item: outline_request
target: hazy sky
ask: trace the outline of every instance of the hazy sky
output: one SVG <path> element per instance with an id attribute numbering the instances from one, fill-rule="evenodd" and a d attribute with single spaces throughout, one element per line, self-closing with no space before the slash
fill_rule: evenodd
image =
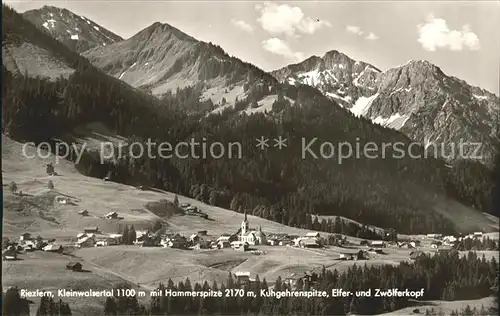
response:
<path id="1" fill-rule="evenodd" d="M 383 70 L 403 64 L 411 59 L 417 60 L 426 59 L 436 64 L 446 73 L 463 79 L 472 84 L 499 94 L 500 54 L 500 1 L 429 1 L 308 1 L 296 2 L 222 1 L 97 1 L 89 0 L 67 1 L 29 1 L 7 0 L 5 2 L 21 12 L 47 5 L 63 7 L 88 18 L 126 39 L 156 21 L 170 24 L 199 40 L 210 41 L 222 47 L 228 53 L 268 71 L 299 61 L 312 55 L 323 56 L 325 52 L 334 49 L 343 52 L 354 59 L 368 62 Z"/>

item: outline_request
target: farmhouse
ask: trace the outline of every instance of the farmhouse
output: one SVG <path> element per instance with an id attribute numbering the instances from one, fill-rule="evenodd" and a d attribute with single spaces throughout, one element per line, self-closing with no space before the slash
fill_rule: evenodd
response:
<path id="1" fill-rule="evenodd" d="M 193 234 L 189 237 L 189 241 L 193 243 L 197 243 L 201 240 L 203 239 L 197 234 Z"/>
<path id="2" fill-rule="evenodd" d="M 107 213 L 105 216 L 106 219 L 117 219 L 118 217 L 118 213 L 116 212 L 109 212 L 111 213 Z"/>
<path id="3" fill-rule="evenodd" d="M 181 236 L 178 234 L 175 235 L 162 241 L 159 243 L 161 244 L 165 247 L 167 247 L 179 249 L 185 249 L 187 245 L 187 241 L 185 237 Z"/>
<path id="4" fill-rule="evenodd" d="M 32 239 L 31 234 L 26 232 L 27 233 L 23 233 L 20 237 L 20 241 L 32 240 L 30 239 Z"/>
<path id="5" fill-rule="evenodd" d="M 228 248 L 232 247 L 231 246 L 230 242 L 228 241 L 220 240 L 216 242 L 215 247 L 219 249 Z"/>
<path id="6" fill-rule="evenodd" d="M 287 238 L 282 238 L 284 239 L 279 240 L 279 245 L 282 246 L 292 245 L 293 243 L 291 239 Z"/>
<path id="7" fill-rule="evenodd" d="M 216 240 L 219 241 L 224 241 L 229 242 L 234 241 L 230 239 L 233 239 L 232 236 L 233 235 L 227 234 L 223 234 Z"/>
<path id="8" fill-rule="evenodd" d="M 457 241 L 457 238 L 455 236 L 449 235 L 450 236 L 446 236 L 442 239 L 445 241 L 452 243 Z"/>
<path id="9" fill-rule="evenodd" d="M 442 234 L 427 234 L 427 236 L 426 234 L 427 238 L 432 238 L 437 239 L 442 238 Z"/>
<path id="10" fill-rule="evenodd" d="M 279 240 L 276 238 L 267 238 L 267 241 L 268 245 L 275 246 L 279 244 Z"/>
<path id="11" fill-rule="evenodd" d="M 142 236 L 142 246 L 145 247 L 155 247 L 160 246 L 161 242 L 161 237 L 159 231 L 155 233 L 147 233 Z"/>
<path id="12" fill-rule="evenodd" d="M 67 270 L 68 269 L 74 271 L 81 271 L 82 269 L 82 264 L 78 262 L 71 262 L 66 265 Z"/>
<path id="13" fill-rule="evenodd" d="M 109 234 L 107 240 L 109 245 L 116 245 L 121 244 L 122 234 Z"/>
<path id="14" fill-rule="evenodd" d="M 371 241 L 370 246 L 376 248 L 384 248 L 386 247 L 385 242 L 380 240 L 375 240 L 377 241 Z"/>
<path id="15" fill-rule="evenodd" d="M 198 231 L 197 234 L 200 236 L 207 236 L 207 230 L 200 230 L 202 231 Z"/>
<path id="16" fill-rule="evenodd" d="M 62 204 L 66 204 L 68 203 L 68 199 L 63 197 L 58 197 L 60 196 L 56 197 L 56 199 L 55 199 L 57 203 Z"/>
<path id="17" fill-rule="evenodd" d="M 17 252 L 15 250 L 11 249 L 6 249 L 2 251 L 2 259 L 5 260 L 16 260 L 17 258 Z"/>
<path id="18" fill-rule="evenodd" d="M 75 245 L 77 248 L 81 248 L 92 247 L 95 245 L 95 237 L 93 236 L 85 236 L 77 241 Z"/>
<path id="19" fill-rule="evenodd" d="M 473 237 L 477 238 L 478 237 L 482 237 L 483 235 L 483 233 L 481 232 L 474 232 L 473 235 Z"/>
<path id="20" fill-rule="evenodd" d="M 317 232 L 309 232 L 308 234 L 307 232 L 305 237 L 310 238 L 315 238 L 320 239 L 321 237 L 321 235 Z"/>
<path id="21" fill-rule="evenodd" d="M 321 246 L 319 240 L 310 238 L 306 238 L 299 241 L 299 246 L 305 248 L 318 248 Z"/>
<path id="22" fill-rule="evenodd" d="M 195 206 L 189 206 L 185 208 L 185 211 L 189 213 L 193 213 L 198 212 L 198 208 Z"/>
<path id="23" fill-rule="evenodd" d="M 368 253 L 368 252 L 361 250 L 359 250 L 356 254 L 356 260 L 366 260 L 370 259 L 370 257 Z"/>
<path id="24" fill-rule="evenodd" d="M 414 248 L 415 248 L 415 244 L 413 243 L 403 242 L 399 244 L 399 248 L 407 249 Z"/>
<path id="25" fill-rule="evenodd" d="M 245 251 L 247 251 L 249 247 L 249 244 L 246 242 L 238 241 L 234 241 L 231 243 L 231 247 L 236 250 Z"/>
<path id="26" fill-rule="evenodd" d="M 30 240 L 26 241 L 22 244 L 23 250 L 28 252 L 36 250 L 36 245 L 34 241 Z"/>
<path id="27" fill-rule="evenodd" d="M 339 259 L 342 260 L 353 260 L 354 258 L 354 254 L 352 253 L 340 253 L 339 255 Z"/>
<path id="28" fill-rule="evenodd" d="M 236 272 L 235 275 L 237 280 L 241 285 L 245 285 L 250 283 L 250 272 Z"/>

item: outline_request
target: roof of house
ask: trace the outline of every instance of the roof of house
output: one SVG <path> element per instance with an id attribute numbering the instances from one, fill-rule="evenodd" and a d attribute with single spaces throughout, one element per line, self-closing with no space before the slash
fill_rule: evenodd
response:
<path id="1" fill-rule="evenodd" d="M 2 255 L 5 256 L 17 256 L 17 254 L 15 250 L 11 249 L 6 249 L 2 251 Z"/>
<path id="2" fill-rule="evenodd" d="M 306 237 L 316 237 L 321 235 L 317 232 L 308 232 L 307 234 L 306 232 Z"/>
<path id="3" fill-rule="evenodd" d="M 315 245 L 319 243 L 315 240 L 311 239 L 304 239 L 300 241 L 302 242 L 300 243 L 307 245 Z"/>
<path id="4" fill-rule="evenodd" d="M 81 268 L 82 264 L 78 262 L 70 262 L 65 266 L 68 268 L 72 268 L 80 266 Z"/>
<path id="5" fill-rule="evenodd" d="M 250 276 L 250 272 L 235 272 L 234 274 L 237 276 Z"/>
<path id="6" fill-rule="evenodd" d="M 90 240 L 93 240 L 88 236 L 85 237 L 77 241 L 76 244 L 82 244 Z"/>
<path id="7" fill-rule="evenodd" d="M 62 248 L 62 246 L 60 245 L 54 244 L 50 244 L 46 246 L 42 249 L 45 250 L 57 250 Z"/>

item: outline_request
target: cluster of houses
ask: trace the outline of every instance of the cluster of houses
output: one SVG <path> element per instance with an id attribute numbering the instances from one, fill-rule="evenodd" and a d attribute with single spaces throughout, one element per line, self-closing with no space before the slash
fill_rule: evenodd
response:
<path id="1" fill-rule="evenodd" d="M 97 247 L 102 246 L 117 245 L 121 244 L 121 240 L 122 234 L 105 234 L 100 232 L 98 226 L 94 227 L 89 227 L 85 228 L 83 232 L 77 235 L 77 240 L 75 243 L 75 248 Z"/>
<path id="2" fill-rule="evenodd" d="M 55 239 L 44 239 L 40 237 L 34 237 L 29 233 L 25 233 L 20 236 L 19 241 L 10 243 L 7 248 L 2 251 L 2 260 L 17 260 L 17 254 L 21 252 L 32 252 L 36 250 L 40 250 L 48 252 L 62 252 L 63 248 L 61 245 L 55 243 Z"/>
<path id="3" fill-rule="evenodd" d="M 428 234 L 423 237 L 423 239 L 427 239 L 431 240 L 431 245 L 430 243 L 431 248 L 436 249 L 440 248 L 441 246 L 448 247 L 454 247 L 458 243 L 464 240 L 471 239 L 470 240 L 483 238 L 483 232 L 475 232 L 464 236 L 463 235 L 455 236 L 452 235 L 444 236 L 441 234 Z"/>
<path id="4" fill-rule="evenodd" d="M 262 230 L 262 226 L 251 230 L 248 220 L 246 212 L 240 228 L 236 233 L 227 233 L 220 235 L 217 239 L 209 237 L 206 230 L 202 230 L 187 237 L 181 235 L 177 233 L 160 231 L 155 232 L 143 231 L 140 230 L 136 231 L 136 240 L 132 243 L 146 247 L 159 247 L 183 249 L 219 249 L 230 248 L 241 251 L 245 251 L 249 250 L 251 246 L 262 245 L 285 246 L 310 247 L 320 247 L 325 243 L 319 233 L 309 233 L 304 236 L 296 236 L 285 234 L 270 234 L 268 237 Z M 76 248 L 107 246 L 122 244 L 122 234 L 105 234 L 99 231 L 98 227 L 88 227 L 81 233 L 77 235 L 77 240 L 75 244 Z M 118 218 L 116 212 L 112 212 L 106 215 L 106 218 Z M 188 209 L 192 206 L 186 205 L 182 205 L 183 209 Z M 192 212 L 197 212 L 197 210 L 191 208 Z"/>

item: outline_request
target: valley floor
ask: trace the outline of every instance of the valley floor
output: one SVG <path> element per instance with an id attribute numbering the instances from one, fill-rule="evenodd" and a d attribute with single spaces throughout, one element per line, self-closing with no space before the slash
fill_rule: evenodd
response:
<path id="1" fill-rule="evenodd" d="M 165 248 L 151 248 L 134 245 L 125 245 L 76 249 L 71 246 L 85 227 L 98 226 L 100 231 L 107 233 L 119 233 L 119 225 L 132 224 L 137 230 L 146 228 L 156 220 L 165 220 L 170 231 L 188 236 L 200 230 L 207 230 L 208 235 L 216 238 L 223 233 L 236 233 L 244 216 L 232 211 L 213 206 L 179 195 L 179 202 L 196 206 L 209 216 L 209 220 L 194 216 L 176 216 L 166 219 L 160 218 L 145 208 L 146 203 L 165 199 L 173 202 L 174 193 L 159 191 L 143 191 L 133 187 L 83 176 L 67 160 L 55 165 L 57 176 L 46 176 L 45 163 L 54 160 L 53 156 L 47 159 L 29 159 L 23 156 L 21 144 L 2 135 L 2 172 L 4 187 L 4 211 L 3 236 L 14 239 L 26 232 L 46 238 L 53 238 L 66 249 L 63 254 L 38 251 L 18 255 L 20 260 L 3 262 L 2 272 L 4 289 L 13 286 L 33 290 L 39 289 L 54 290 L 62 288 L 79 290 L 94 289 L 110 289 L 120 282 L 128 282 L 148 292 L 171 279 L 175 282 L 189 278 L 192 283 L 202 281 L 223 283 L 230 273 L 248 272 L 272 283 L 279 275 L 282 279 L 302 276 L 305 272 L 320 271 L 322 267 L 343 271 L 354 265 L 369 265 L 398 264 L 409 259 L 411 249 L 385 248 L 383 254 L 372 254 L 370 260 L 356 261 L 343 261 L 339 259 L 341 253 L 354 253 L 367 247 L 359 246 L 360 238 L 348 237 L 351 246 L 345 248 L 330 246 L 320 249 L 300 248 L 289 246 L 255 246 L 255 251 L 242 252 L 231 249 L 205 250 L 185 250 Z M 95 315 L 102 312 L 104 298 L 67 298 L 74 315 Z M 251 227 L 261 226 L 265 233 L 286 233 L 292 235 L 304 235 L 310 231 L 286 226 L 254 216 L 247 216 Z M 73 272 L 65 268 L 69 261 L 80 261 L 87 272 Z M 11 193 L 7 187 L 12 180 L 24 196 Z M 104 220 L 103 215 L 114 211 L 124 219 Z M 434 253 L 429 240 L 423 240 L 421 250 Z M 483 251 L 486 258 L 499 258 L 497 251 Z M 71 203 L 63 204 L 55 202 L 58 197 L 66 197 Z M 82 210 L 89 210 L 89 216 L 83 217 L 77 213 Z M 54 183 L 54 189 L 50 190 L 46 187 L 50 179 Z M 36 312 L 38 302 L 35 298 L 32 311 Z M 36 150 L 31 146 L 26 153 L 33 154 Z"/>

